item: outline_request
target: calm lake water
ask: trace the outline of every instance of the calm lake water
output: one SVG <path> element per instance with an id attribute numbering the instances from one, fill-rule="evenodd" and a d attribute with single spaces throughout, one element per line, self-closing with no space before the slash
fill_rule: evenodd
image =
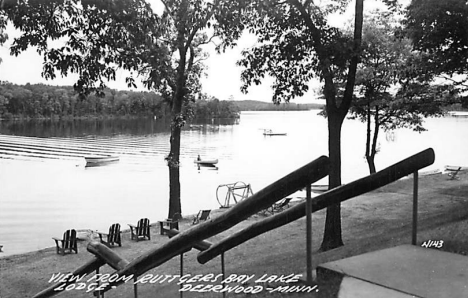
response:
<path id="1" fill-rule="evenodd" d="M 54 246 L 53 237 L 60 237 L 66 229 L 107 230 L 110 224 L 119 223 L 126 229 L 128 223 L 136 224 L 139 218 L 147 217 L 153 222 L 166 218 L 168 209 L 169 176 L 164 157 L 169 151 L 169 125 L 159 120 L 142 120 L 52 122 L 0 123 L 0 245 L 4 246 L 3 256 Z M 327 155 L 327 120 L 317 115 L 318 111 L 297 112 L 244 112 L 236 123 L 195 124 L 184 129 L 182 136 L 181 165 L 182 208 L 185 215 L 197 213 L 201 209 L 218 209 L 217 192 L 218 185 L 242 181 L 250 184 L 255 192 L 321 155 Z M 435 148 L 437 162 L 428 169 L 441 168 L 445 165 L 468 165 L 468 156 L 465 152 L 468 145 L 468 118 L 446 117 L 427 120 L 425 126 L 429 131 L 420 134 L 407 130 L 397 130 L 393 136 L 381 133 L 379 140 L 380 150 L 376 159 L 377 168 L 381 169 L 429 147 Z M 342 134 L 343 182 L 348 182 L 368 174 L 364 156 L 365 125 L 357 121 L 345 120 Z M 102 167 L 86 168 L 81 153 L 107 153 L 120 155 L 120 162 Z M 193 162 L 199 153 L 204 158 L 219 158 L 218 169 L 198 169 Z M 42 148 L 65 148 L 59 157 L 49 158 Z M 5 147 L 2 143 L 28 144 L 13 156 L 11 147 Z M 263 137 L 263 128 L 288 134 L 285 136 Z M 219 192 L 220 199 L 224 199 L 225 191 L 222 187 Z M 67 156 L 63 155 L 66 150 L 76 152 Z"/>

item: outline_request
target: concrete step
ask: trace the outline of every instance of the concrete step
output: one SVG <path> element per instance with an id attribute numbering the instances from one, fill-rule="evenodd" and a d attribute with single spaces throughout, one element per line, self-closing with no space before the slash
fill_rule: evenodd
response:
<path id="1" fill-rule="evenodd" d="M 317 267 L 317 280 L 320 297 L 400 297 L 449 298 L 468 297 L 468 257 L 433 249 L 409 245 L 404 245 L 368 253 L 324 264 Z"/>

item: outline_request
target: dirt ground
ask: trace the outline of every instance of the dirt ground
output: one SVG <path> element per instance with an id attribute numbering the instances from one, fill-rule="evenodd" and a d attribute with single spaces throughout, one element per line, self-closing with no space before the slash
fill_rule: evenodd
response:
<path id="1" fill-rule="evenodd" d="M 318 252 L 322 236 L 325 216 L 325 211 L 320 211 L 313 214 L 313 263 L 314 267 L 322 263 L 388 247 L 411 243 L 413 178 L 401 180 L 380 189 L 342 203 L 342 221 L 344 246 L 327 252 Z M 259 236 L 225 253 L 225 272 L 227 277 L 233 274 L 253 277 L 243 284 L 235 283 L 229 284 L 253 289 L 262 287 L 262 291 L 256 294 L 232 293 L 226 294 L 227 297 L 311 297 L 315 294 L 269 292 L 289 284 L 272 279 L 272 275 L 304 274 L 306 265 L 305 217 L 287 225 Z M 444 245 L 441 249 L 465 255 L 468 250 L 468 174 L 462 173 L 459 180 L 450 180 L 446 173 L 420 177 L 419 181 L 418 244 L 428 240 L 444 240 Z M 94 257 L 86 249 L 88 241 L 80 241 L 78 254 L 57 255 L 54 248 L 47 249 L 31 253 L 0 258 L 0 298 L 30 297 L 53 284 L 48 282 L 54 274 L 72 272 Z M 142 283 L 138 285 L 138 297 L 182 297 L 177 282 L 156 281 L 157 275 L 180 275 L 180 257 L 177 257 L 146 273 L 155 278 L 154 283 Z M 159 227 L 153 224 L 151 241 L 131 241 L 128 231 L 123 234 L 123 245 L 112 249 L 119 255 L 130 261 L 143 253 L 168 241 L 168 237 L 159 235 Z M 198 252 L 194 249 L 183 256 L 183 274 L 199 275 L 216 277 L 221 271 L 221 261 L 219 257 L 203 265 L 199 264 L 196 259 Z M 127 282 L 105 294 L 106 297 L 133 297 L 133 282 Z M 256 215 L 231 229 L 208 240 L 214 243 L 225 236 L 245 227 L 265 216 Z M 56 295 L 62 297 L 93 297 L 92 293 L 86 293 L 86 289 L 71 289 Z M 222 293 L 206 292 L 184 292 L 183 297 L 223 297 Z M 187 229 L 192 223 L 188 218 L 182 222 L 181 230 Z M 103 266 L 100 273 L 114 273 L 112 268 Z M 213 216 L 219 214 L 222 210 L 216 210 Z M 209 281 L 198 282 L 205 285 Z M 213 284 L 219 284 L 219 278 Z"/>

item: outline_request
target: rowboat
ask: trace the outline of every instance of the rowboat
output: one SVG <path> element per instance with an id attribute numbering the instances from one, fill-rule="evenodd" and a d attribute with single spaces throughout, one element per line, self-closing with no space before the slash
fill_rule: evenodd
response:
<path id="1" fill-rule="evenodd" d="M 266 136 L 286 136 L 287 134 L 288 133 L 278 132 L 273 132 L 272 130 L 268 129 L 269 130 L 264 130 L 263 135 Z"/>
<path id="2" fill-rule="evenodd" d="M 328 185 L 311 185 L 311 191 L 316 193 L 320 193 L 328 191 L 329 187 Z"/>
<path id="3" fill-rule="evenodd" d="M 117 156 L 107 155 L 105 156 L 85 156 L 86 163 L 85 167 L 93 167 L 100 166 L 119 161 L 119 157 Z"/>
<path id="4" fill-rule="evenodd" d="M 454 117 L 468 117 L 468 112 L 464 111 L 452 111 L 447 113 L 449 114 L 447 115 Z"/>
<path id="5" fill-rule="evenodd" d="M 204 160 L 200 159 L 196 159 L 195 161 L 194 159 L 194 163 L 198 164 L 200 166 L 213 166 L 218 163 L 218 159 L 213 159 L 209 160 L 211 159 Z"/>

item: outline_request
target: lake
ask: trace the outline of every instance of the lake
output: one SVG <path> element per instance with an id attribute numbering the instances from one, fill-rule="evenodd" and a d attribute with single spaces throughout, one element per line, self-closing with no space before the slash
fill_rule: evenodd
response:
<path id="1" fill-rule="evenodd" d="M 3 256 L 54 246 L 53 237 L 61 237 L 66 229 L 107 230 L 112 223 L 120 223 L 123 229 L 129 223 L 136 224 L 139 218 L 148 217 L 152 223 L 167 218 L 169 187 L 169 173 L 164 158 L 169 150 L 169 124 L 161 120 L 142 119 L 138 120 L 96 120 L 65 122 L 30 122 L 0 123 L 0 245 L 4 246 Z M 196 214 L 200 209 L 218 209 L 217 190 L 219 185 L 241 181 L 249 184 L 255 192 L 321 155 L 327 155 L 327 119 L 317 115 L 318 110 L 287 112 L 243 112 L 240 119 L 235 122 L 194 123 L 183 129 L 180 172 L 182 209 L 184 215 Z M 447 165 L 468 165 L 467 145 L 468 139 L 468 118 L 460 117 L 426 119 L 427 132 L 418 133 L 403 129 L 391 134 L 380 133 L 379 142 L 380 151 L 376 158 L 377 169 L 381 169 L 429 147 L 435 148 L 436 163 L 428 169 L 437 169 Z M 342 134 L 343 184 L 368 174 L 368 169 L 364 157 L 366 125 L 354 120 L 345 120 Z M 116 154 L 120 156 L 120 162 L 100 167 L 86 168 L 82 152 Z M 219 160 L 218 169 L 197 168 L 194 162 L 198 154 L 203 158 L 215 158 Z M 264 129 L 287 133 L 287 136 L 263 136 Z M 218 196 L 223 202 L 225 195 L 225 188 L 219 188 Z M 56 148 L 59 153 L 44 153 L 45 148 Z"/>

